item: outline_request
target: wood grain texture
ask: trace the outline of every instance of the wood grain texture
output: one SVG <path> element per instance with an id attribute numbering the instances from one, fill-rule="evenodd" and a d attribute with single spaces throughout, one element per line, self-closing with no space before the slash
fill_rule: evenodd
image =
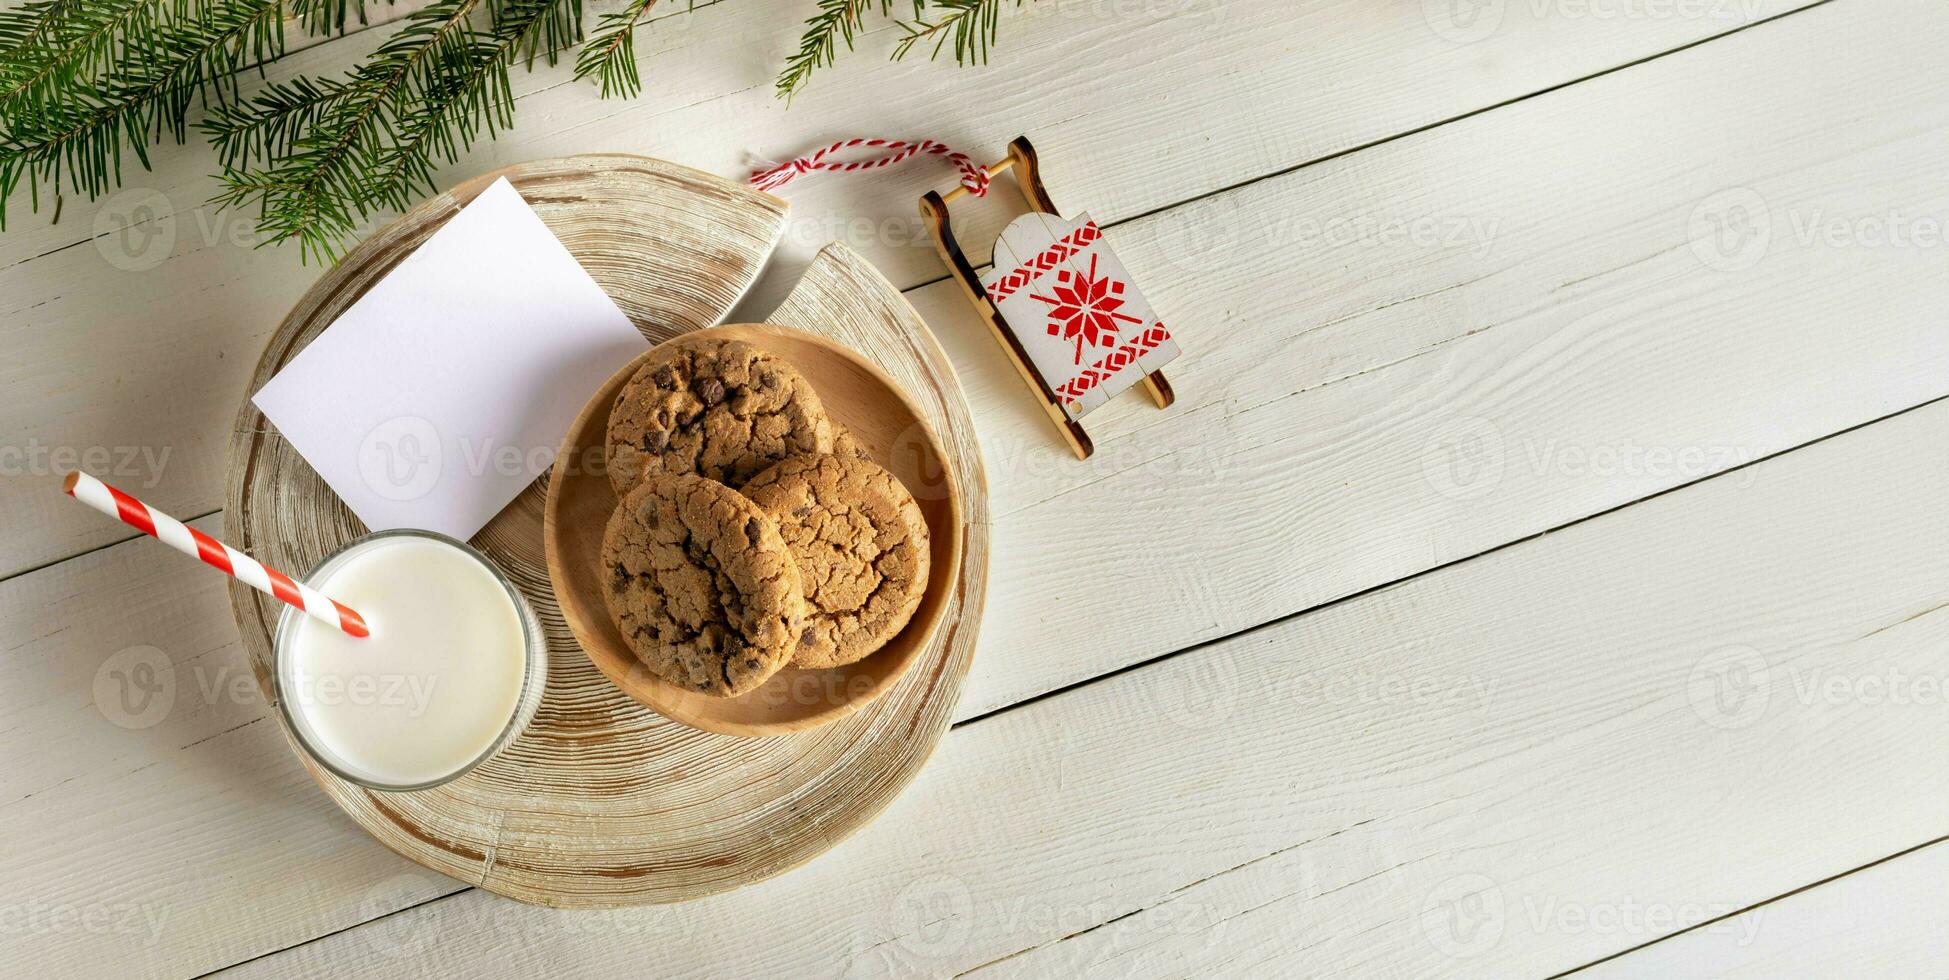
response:
<path id="1" fill-rule="evenodd" d="M 943 627 L 915 650 L 915 665 L 883 698 L 824 730 L 755 741 L 709 734 L 661 718 L 623 694 L 584 657 L 562 620 L 543 561 L 539 482 L 473 539 L 529 597 L 550 639 L 549 685 L 534 720 L 524 734 L 481 768 L 436 789 L 395 795 L 358 788 L 303 760 L 326 793 L 387 847 L 429 868 L 521 901 L 563 906 L 611 906 L 688 899 L 768 877 L 812 858 L 872 818 L 917 772 L 947 724 L 972 655 L 984 586 L 986 553 L 944 573 Z M 504 174 L 646 336 L 659 339 L 708 326 L 729 309 L 760 269 L 780 226 L 782 202 L 728 181 L 647 159 L 601 155 L 523 165 Z M 365 530 L 247 401 L 238 423 L 226 533 L 237 546 L 285 568 L 304 568 Z M 263 383 L 389 268 L 499 175 L 490 173 L 438 198 L 375 236 L 313 288 L 266 350 L 256 381 Z M 876 342 L 911 354 L 886 366 L 907 384 L 930 391 L 928 424 L 940 431 L 972 426 L 953 375 L 912 310 L 882 278 L 855 275 L 846 284 L 864 291 L 847 302 L 818 306 L 802 329 L 864 336 L 896 329 L 916 336 Z M 257 676 L 268 677 L 270 638 L 279 609 L 248 589 L 230 592 Z M 970 455 L 947 462 L 943 478 L 951 499 L 982 490 L 979 459 Z M 812 289 L 857 271 L 840 248 Z"/>
<path id="2" fill-rule="evenodd" d="M 768 3 L 721 3 L 673 12 L 638 31 L 639 57 L 655 80 L 637 100 L 600 100 L 563 65 L 513 77 L 521 108 L 517 127 L 435 173 L 441 186 L 520 160 L 610 149 L 645 153 L 736 177 L 757 157 L 786 157 L 844 134 L 929 135 L 976 154 L 996 152 L 1010 135 L 1031 133 L 1059 202 L 1112 223 L 1741 27 L 1813 0 L 1756 0 L 1709 4 L 1705 16 L 1601 18 L 1565 5 L 1509 3 L 1490 34 L 1462 45 L 1434 31 L 1419 0 L 1365 6 L 1351 18 L 1340 0 L 1225 0 L 1063 0 L 1009 11 L 1005 55 L 983 70 L 884 60 L 900 31 L 889 22 L 859 38 L 860 50 L 787 105 L 771 97 L 770 77 L 803 28 L 799 17 Z M 0 389 L 0 447 L 126 448 L 166 458 L 116 475 L 156 506 L 189 518 L 222 507 L 228 430 L 258 350 L 319 270 L 300 265 L 295 248 L 260 248 L 247 212 L 216 212 L 204 202 L 216 191 L 207 146 L 161 149 L 154 172 L 132 176 L 126 191 L 98 202 L 69 201 L 59 226 L 23 220 L 0 236 L 0 347 L 33 353 Z M 849 243 L 904 289 L 942 274 L 912 207 L 921 191 L 945 183 L 947 170 L 918 163 L 865 178 L 801 180 L 790 187 L 794 210 L 773 266 L 785 273 L 778 285 L 761 284 L 741 319 L 763 319 L 813 253 L 835 238 Z M 0 512 L 18 530 L 0 560 L 3 575 L 129 537 L 60 505 L 25 480 L 0 482 Z M 271 70 L 337 73 L 388 32 L 382 30 L 301 52 Z M 959 228 L 969 242 L 990 239 L 1013 209 L 970 208 Z M 1088 63 L 1097 81 L 1054 94 L 1050 80 Z M 939 107 L 952 103 L 958 112 L 945 126 Z"/>
<path id="3" fill-rule="evenodd" d="M 838 975 L 853 977 L 1544 976 L 1659 937 L 1940 834 L 1949 773 L 1934 763 L 1949 729 L 1940 701 L 1949 673 L 1938 652 L 1949 638 L 1949 524 L 1934 518 L 1949 482 L 1947 400 L 1723 477 L 1402 584 L 954 729 L 936 762 L 883 819 L 903 832 L 861 838 L 767 887 L 685 905 L 583 917 L 511 907 L 479 892 L 454 896 L 245 965 L 236 977 L 366 977 L 406 943 L 437 943 L 439 969 L 461 976 L 497 971 L 562 977 Z M 1891 701 L 1875 680 L 1931 677 L 1936 701 Z M 768 942 L 724 944 L 717 937 L 761 928 Z M 1764 919 L 1761 940 L 1792 942 Z M 1727 671 L 1752 656 L 1757 672 Z"/>
<path id="4" fill-rule="evenodd" d="M 669 719 L 724 736 L 761 737 L 807 731 L 843 718 L 889 691 L 907 671 L 936 652 L 931 639 L 947 618 L 975 619 L 955 603 L 965 541 L 960 492 L 986 493 L 985 482 L 970 485 L 948 471 L 979 460 L 969 456 L 950 462 L 919 407 L 891 378 L 849 347 L 814 331 L 831 329 L 832 315 L 813 309 L 804 328 L 765 324 L 730 324 L 707 328 L 701 333 L 720 340 L 740 340 L 790 363 L 811 383 L 825 409 L 876 460 L 902 471 L 929 530 L 930 574 L 922 600 L 903 629 L 865 659 L 826 669 L 805 669 L 788 663 L 755 689 L 733 699 L 702 694 L 670 682 L 646 667 L 616 624 L 606 598 L 613 579 L 601 561 L 605 528 L 618 503 L 606 467 L 581 463 L 605 459 L 610 417 L 617 396 L 643 363 L 659 353 L 654 347 L 631 361 L 598 389 L 568 431 L 550 476 L 543 534 L 549 575 L 560 612 L 588 659 L 624 693 Z M 926 379 L 931 386 L 955 385 L 952 376 Z M 837 249 L 832 262 L 813 265 L 818 270 L 847 261 Z M 913 321 L 880 326 L 905 330 Z"/>
<path id="5" fill-rule="evenodd" d="M 1949 152 L 1949 76 L 1929 70 L 1934 46 L 1949 42 L 1949 9 L 1900 0 L 1865 12 L 1829 5 L 1513 106 L 1141 219 L 1105 232 L 1155 304 L 1170 315 L 1185 353 L 1170 370 L 1181 397 L 1169 412 L 1122 398 L 1089 417 L 1097 456 L 1079 465 L 1048 437 L 1046 420 L 949 281 L 914 291 L 913 302 L 946 343 L 978 412 L 997 516 L 998 588 L 991 622 L 1036 621 L 1034 641 L 1065 652 L 975 671 L 962 710 L 979 713 L 1531 535 L 1949 392 L 1949 327 L 1940 315 L 1942 250 L 1824 236 L 1945 213 L 1949 196 L 1926 162 Z M 1699 219 L 1740 187 L 1764 201 L 1769 248 L 1729 266 L 1719 262 Z M 1862 115 L 1843 107 L 1903 84 L 1936 93 Z M 1845 49 L 1848 72 L 1812 75 L 1800 66 Z M 1803 106 L 1835 100 L 1809 117 L 1776 111 L 1786 94 Z M 1136 523 L 1144 534 L 1104 533 Z"/>
<path id="6" fill-rule="evenodd" d="M 124 543 L 0 585 L 0 690 L 7 692 L 0 742 L 0 873 L 11 895 L 0 902 L 10 927 L 0 934 L 0 973 L 9 976 L 182 977 L 312 938 L 320 933 L 317 914 L 278 898 L 282 895 L 346 910 L 341 926 L 460 887 L 446 878 L 443 890 L 409 879 L 377 901 L 372 887 L 418 867 L 379 846 L 326 800 L 292 755 L 242 651 L 222 577 L 146 538 Z M 160 718 L 121 712 L 125 687 L 113 673 L 147 661 L 165 686 Z M 18 917 L 30 909 L 72 908 L 117 916 L 93 931 L 41 921 L 40 932 Z M 190 525 L 220 537 L 221 518 L 210 516 Z M 125 691 L 138 705 L 144 702 L 138 689 Z"/>
<path id="7" fill-rule="evenodd" d="M 1844 976 L 1921 977 L 1937 975 L 1949 957 L 1949 933 L 1941 925 L 1949 915 L 1949 846 L 1937 843 L 1665 940 L 1598 965 L 1580 975 L 1596 980 L 1667 976 L 1709 976 L 1723 978 L 1830 977 Z"/>
<path id="8" fill-rule="evenodd" d="M 1167 414 L 1140 404 L 1105 409 L 1102 459 L 1085 467 L 1066 459 L 960 296 L 934 285 L 912 294 L 954 361 L 979 416 L 999 520 L 995 595 L 961 717 L 1460 557 L 1863 421 L 1943 391 L 1940 252 L 1798 242 L 1793 218 L 1940 214 L 1944 19 L 1933 5 L 1833 5 L 1591 82 L 1130 222 L 1110 235 L 1161 307 L 1198 313 L 1183 401 Z M 79 710 L 100 657 L 126 643 L 156 643 L 180 659 L 242 663 L 221 617 L 220 590 L 135 542 L 9 583 L 0 601 L 24 667 L 0 693 L 7 718 L 31 709 L 41 739 L 0 741 L 5 767 L 37 778 L 0 817 L 13 848 L 0 861 L 20 894 L 150 903 L 171 923 L 161 944 L 73 933 L 0 943 L 4 965 L 193 974 L 417 904 L 454 886 L 383 852 L 316 796 L 274 733 L 245 714 L 172 716 L 164 736 L 130 736 Z M 279 278 L 310 279 L 295 263 L 242 272 L 207 250 L 168 274 L 180 287 L 73 263 L 7 280 L 26 310 L 10 324 L 45 325 L 21 363 L 51 368 L 4 390 L 42 392 L 58 376 L 59 425 L 150 426 L 178 443 L 174 477 L 215 484 L 196 439 L 210 394 L 167 383 L 177 375 L 213 376 L 227 415 L 244 388 L 232 362 L 263 341 L 251 311 L 289 302 Z M 1222 171 L 1246 143 L 1254 157 L 1417 112 L 1421 93 L 1442 102 L 1623 48 L 1680 24 L 1548 21 L 1553 47 L 1515 22 L 1467 50 L 1472 68 L 1403 66 L 1386 80 L 1366 76 L 1367 47 L 1415 50 L 1389 21 L 1297 46 L 1292 69 L 1335 79 L 1263 110 L 1300 121 L 1213 133 L 1214 160 L 1158 162 L 1157 183 L 1106 181 L 1099 192 L 1123 206 Z M 1707 195 L 1741 184 L 1761 191 L 1779 222 L 1773 252 L 1752 268 L 1727 273 L 1698 264 L 1686 218 Z M 1500 427 L 1507 464 L 1499 484 L 1463 501 L 1434 492 L 1421 460 L 1446 418 L 1488 415 Z M 844 850 L 776 883 L 721 899 L 735 910 L 803 877 L 833 890 L 791 891 L 835 924 L 803 948 L 838 956 L 884 907 L 830 912 Z M 1500 230 L 1492 240 L 1328 242 L 1291 236 L 1341 217 L 1374 221 L 1477 219 Z M 1074 528 L 1115 525 L 1134 493 L 1177 531 L 1151 549 L 1117 546 L 1110 561 L 1079 562 Z M 974 790 L 945 807 L 895 812 L 855 847 L 867 854 L 936 821 L 953 828 L 1006 808 Z M 1041 146 L 1055 167 L 1114 152 L 1153 115 L 1123 113 Z M 1632 473 L 1561 455 L 1632 446 L 1713 452 L 1710 462 Z M 842 182 L 794 187 L 793 198 L 868 216 L 897 191 Z M 539 920 L 548 931 L 663 930 L 666 922 L 645 912 Z M 1730 808 L 1686 829 L 1703 857 L 1748 833 Z M 1479 628 L 1401 610 L 1432 657 Z M 1496 655 L 1582 690 L 1582 675 L 1511 639 Z M 1871 813 L 1837 839 L 1906 846 L 1905 830 Z M 1495 772 L 1448 777 L 1461 805 L 1500 799 Z M 1089 876 L 1096 865 L 1049 852 L 1023 873 Z M 1111 731 L 1044 715 L 1040 730 L 1088 742 Z M 30 535 L 70 503 L 5 510 Z M 1183 765 L 1194 801 L 1227 764 Z M 1538 741 L 1578 738 L 1571 724 L 1540 721 L 1524 731 Z M 1212 810 L 1211 833 L 1250 833 L 1250 819 Z M 1759 892 L 1794 873 L 1754 854 Z M 933 843 L 896 857 L 924 864 L 968 845 Z M 1330 770 L 1352 750 L 1329 741 L 1313 749 Z M 25 395 L 11 417 L 32 428 L 43 409 Z M 1153 705 L 1118 702 L 1131 725 L 1154 717 Z M 476 900 L 467 913 L 492 922 L 506 905 Z M 127 308 L 151 317 L 146 333 L 117 322 Z M 1415 3 L 1366 11 L 1419 18 Z M 1689 554 L 1707 545 L 1678 536 L 1666 546 Z M 1028 58 L 1081 55 L 1061 43 Z M 930 768 L 922 787 L 960 770 Z"/>

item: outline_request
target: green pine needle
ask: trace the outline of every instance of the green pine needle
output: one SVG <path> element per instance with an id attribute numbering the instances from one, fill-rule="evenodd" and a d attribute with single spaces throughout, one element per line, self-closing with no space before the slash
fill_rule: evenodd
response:
<path id="1" fill-rule="evenodd" d="M 315 35 L 342 34 L 347 26 L 348 17 L 355 15 L 359 24 L 364 25 L 368 23 L 364 0 L 291 0 L 291 12 L 307 32 Z M 390 6 L 394 0 L 387 0 Z"/>
<path id="2" fill-rule="evenodd" d="M 344 75 L 264 83 L 246 98 L 240 95 L 238 73 L 284 54 L 283 22 L 290 16 L 312 32 L 343 31 L 351 15 L 365 20 L 364 0 L 28 0 L 0 14 L 0 228 L 4 228 L 4 204 L 23 184 L 36 210 L 43 191 L 101 194 L 120 184 L 125 150 L 147 168 L 149 148 L 166 139 L 185 140 L 192 106 L 206 108 L 200 123 L 222 166 L 219 207 L 256 206 L 266 243 L 297 239 L 302 257 L 332 261 L 363 219 L 385 210 L 403 210 L 435 185 L 434 170 L 513 124 L 515 103 L 509 76 L 514 65 L 555 64 L 561 52 L 579 46 L 573 74 L 595 80 L 601 96 L 634 96 L 642 90 L 633 34 L 652 17 L 661 0 L 629 0 L 600 18 L 584 40 L 584 0 L 440 0 L 403 18 L 400 27 L 364 62 Z M 951 43 L 961 63 L 985 62 L 1005 0 L 913 0 L 913 22 L 903 22 L 895 59 L 930 39 L 935 56 Z M 821 0 L 777 80 L 778 95 L 788 98 L 865 32 L 868 15 L 890 16 L 894 0 Z"/>
<path id="3" fill-rule="evenodd" d="M 58 0 L 22 8 L 20 21 L 10 21 L 1 31 L 19 31 L 18 41 L 0 61 L 0 119 L 44 111 L 65 92 L 110 69 L 131 52 L 163 46 L 171 36 L 162 22 L 167 7 L 156 0 L 103 0 L 99 2 L 64 2 Z"/>
<path id="4" fill-rule="evenodd" d="M 512 126 L 514 102 L 508 71 L 518 61 L 555 53 L 581 35 L 578 0 L 501 0 L 487 26 L 478 24 L 481 0 L 443 0 L 417 13 L 363 65 L 338 81 L 307 79 L 268 88 L 254 98 L 213 115 L 204 126 L 226 161 L 220 207 L 256 204 L 267 243 L 296 239 L 304 259 L 334 260 L 360 220 L 382 209 L 405 210 L 420 192 L 435 190 L 433 167 L 452 162 L 476 140 Z"/>
<path id="5" fill-rule="evenodd" d="M 0 62 L 10 59 L 23 48 L 40 44 L 53 36 L 53 32 L 80 4 L 83 0 L 35 0 L 15 8 L 0 11 Z"/>
<path id="6" fill-rule="evenodd" d="M 905 34 L 894 50 L 893 60 L 903 60 L 915 46 L 933 40 L 930 59 L 937 58 L 948 42 L 952 41 L 957 64 L 986 64 L 989 50 L 998 38 L 1000 12 L 1006 0 L 932 0 L 934 6 L 947 12 L 944 17 L 934 22 L 921 21 L 918 11 L 914 22 L 901 24 Z M 1011 0 L 1018 8 L 1023 0 Z"/>
<path id="7" fill-rule="evenodd" d="M 632 0 L 622 9 L 604 14 L 579 52 L 574 75 L 579 79 L 594 77 L 598 80 L 600 97 L 605 98 L 616 96 L 633 97 L 640 92 L 641 84 L 634 48 L 634 32 L 639 23 L 656 7 L 658 0 Z"/>
<path id="8" fill-rule="evenodd" d="M 801 37 L 799 50 L 789 57 L 775 84 L 777 96 L 787 99 L 802 89 L 813 72 L 836 63 L 838 42 L 843 41 L 848 51 L 852 50 L 856 34 L 861 32 L 864 17 L 876 7 L 883 17 L 890 13 L 892 0 L 818 0 L 818 11 L 805 22 L 807 26 Z M 915 18 L 921 17 L 924 0 L 914 0 Z"/>
<path id="9" fill-rule="evenodd" d="M 200 94 L 222 99 L 234 84 L 234 72 L 247 62 L 274 57 L 282 51 L 283 0 L 199 0 L 161 5 L 148 1 L 161 12 L 127 19 L 119 7 L 113 15 L 126 23 L 152 24 L 141 39 L 123 39 L 73 61 L 29 55 L 25 47 L 14 50 L 19 59 L 8 64 L 34 64 L 33 77 L 13 76 L 0 107 L 0 202 L 25 183 L 37 208 L 42 187 L 97 196 L 121 182 L 122 153 L 126 147 L 148 168 L 148 147 L 167 137 L 181 143 L 187 135 L 186 116 Z M 44 32 L 44 43 L 99 32 L 104 8 Z M 102 63 L 99 71 L 85 70 L 90 60 Z M 57 75 L 64 79 L 58 86 L 43 79 Z"/>

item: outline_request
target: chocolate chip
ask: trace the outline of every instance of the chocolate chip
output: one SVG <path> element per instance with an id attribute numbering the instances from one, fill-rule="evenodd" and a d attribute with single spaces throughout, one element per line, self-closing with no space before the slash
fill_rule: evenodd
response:
<path id="1" fill-rule="evenodd" d="M 715 378 L 703 378 L 697 380 L 694 386 L 699 399 L 707 406 L 715 406 L 725 398 L 725 386 Z"/>
<path id="2" fill-rule="evenodd" d="M 800 646 L 809 646 L 816 642 L 816 631 L 812 628 L 806 628 L 798 640 Z"/>
<path id="3" fill-rule="evenodd" d="M 805 505 L 794 509 L 792 512 L 793 516 L 802 517 L 811 514 L 814 508 L 810 505 Z"/>
<path id="4" fill-rule="evenodd" d="M 749 541 L 754 545 L 759 543 L 762 536 L 763 526 L 758 518 L 754 517 L 749 519 L 745 528 L 745 532 Z"/>
<path id="5" fill-rule="evenodd" d="M 652 430 L 644 435 L 641 441 L 642 449 L 648 453 L 659 453 L 667 447 L 669 440 L 669 436 L 667 432 L 659 430 Z"/>
<path id="6" fill-rule="evenodd" d="M 677 388 L 675 373 L 669 365 L 665 364 L 658 367 L 651 375 L 651 379 L 657 386 L 665 388 Z"/>

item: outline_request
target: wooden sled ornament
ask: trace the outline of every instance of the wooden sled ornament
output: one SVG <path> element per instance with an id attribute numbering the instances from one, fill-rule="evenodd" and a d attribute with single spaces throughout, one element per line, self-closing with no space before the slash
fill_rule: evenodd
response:
<path id="1" fill-rule="evenodd" d="M 1159 409 L 1172 405 L 1175 395 L 1161 368 L 1180 351 L 1086 212 L 1073 220 L 1061 219 L 1040 178 L 1035 151 L 1025 136 L 1010 143 L 1008 156 L 984 169 L 991 178 L 1011 169 L 1031 211 L 1012 221 L 995 243 L 993 269 L 980 278 L 954 237 L 947 204 L 969 193 L 965 185 L 943 195 L 931 190 L 919 200 L 941 257 L 1078 459 L 1088 459 L 1094 444 L 1080 423 L 1083 416 L 1124 390 L 1141 382 Z"/>

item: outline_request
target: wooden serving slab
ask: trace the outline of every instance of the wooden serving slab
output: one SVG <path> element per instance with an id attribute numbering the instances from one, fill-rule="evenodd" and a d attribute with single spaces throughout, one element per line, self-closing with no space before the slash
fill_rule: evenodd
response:
<path id="1" fill-rule="evenodd" d="M 352 786 L 298 755 L 327 795 L 384 845 L 429 868 L 523 902 L 564 907 L 609 907 L 686 900 L 760 880 L 804 863 L 870 821 L 916 775 L 947 727 L 972 656 L 986 586 L 988 495 L 968 407 L 945 354 L 901 294 L 854 252 L 836 243 L 823 250 L 769 321 L 830 336 L 866 356 L 904 389 L 938 438 L 947 467 L 933 475 L 959 501 L 965 536 L 946 614 L 917 660 L 884 695 L 842 719 L 811 731 L 753 739 L 705 733 L 663 718 L 619 691 L 576 646 L 552 593 L 541 544 L 545 478 L 532 486 L 472 539 L 530 597 L 549 637 L 550 675 L 544 699 L 528 731 L 488 764 L 442 788 L 394 795 Z M 530 163 L 483 175 L 417 207 L 358 247 L 311 289 L 270 340 L 249 389 L 254 392 L 353 301 L 493 180 L 504 175 L 647 337 L 656 341 L 720 321 L 752 282 L 783 229 L 784 202 L 722 178 L 638 156 L 594 155 Z M 366 529 L 245 398 L 232 438 L 225 538 L 273 566 L 301 572 Z M 259 684 L 270 697 L 271 638 L 280 609 L 252 590 L 232 586 L 231 601 Z"/>

